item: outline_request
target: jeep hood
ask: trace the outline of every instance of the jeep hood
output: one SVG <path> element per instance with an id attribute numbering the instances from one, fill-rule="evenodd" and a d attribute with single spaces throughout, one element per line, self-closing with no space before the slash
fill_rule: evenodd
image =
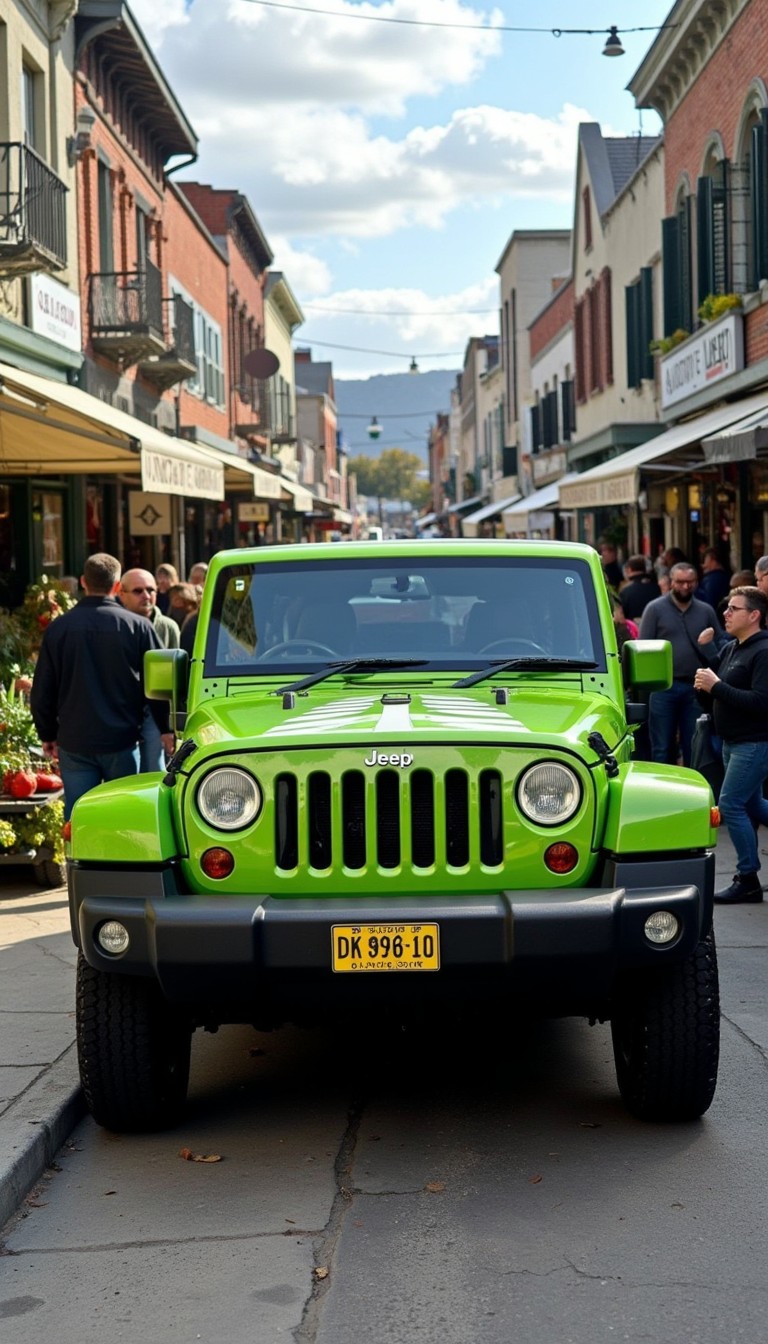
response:
<path id="1" fill-rule="evenodd" d="M 416 741 L 438 743 L 543 744 L 568 748 L 594 756 L 586 744 L 587 734 L 599 730 L 613 749 L 624 729 L 620 709 L 606 696 L 592 691 L 584 693 L 571 678 L 567 684 L 549 682 L 546 687 L 521 686 L 510 690 L 507 704 L 495 703 L 496 682 L 460 690 L 437 686 L 405 692 L 349 688 L 342 695 L 330 688 L 313 688 L 306 697 L 297 695 L 294 709 L 283 709 L 281 697 L 259 693 L 205 701 L 187 720 L 184 736 L 195 740 L 200 748 L 217 751 L 304 746 L 309 748 L 336 745 L 384 745 L 402 748 Z"/>

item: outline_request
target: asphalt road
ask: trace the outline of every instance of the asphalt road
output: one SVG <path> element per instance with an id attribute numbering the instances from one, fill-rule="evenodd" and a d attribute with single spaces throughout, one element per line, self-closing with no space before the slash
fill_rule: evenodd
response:
<path id="1" fill-rule="evenodd" d="M 287 1031 L 265 1036 L 239 1027 L 195 1038 L 192 1088 L 187 1121 L 172 1133 L 137 1138 L 109 1135 L 87 1121 L 78 1128 L 9 1231 L 0 1260 L 0 1340 L 5 1344 L 171 1343 L 264 1344 L 287 1339 L 302 1344 L 510 1344 L 597 1344 L 615 1340 L 763 1344 L 768 1316 L 768 1015 L 768 903 L 717 912 L 723 1000 L 723 1057 L 716 1101 L 704 1121 L 682 1126 L 643 1125 L 624 1114 L 616 1091 L 608 1028 L 577 1022 L 487 1021 L 428 1033 Z M 183 1148 L 221 1162 L 193 1162 L 178 1156 Z"/>

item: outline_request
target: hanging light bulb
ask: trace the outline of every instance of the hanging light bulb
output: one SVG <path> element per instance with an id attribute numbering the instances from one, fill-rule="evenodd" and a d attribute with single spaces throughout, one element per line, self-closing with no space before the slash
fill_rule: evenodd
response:
<path id="1" fill-rule="evenodd" d="M 605 56 L 615 57 L 625 54 L 625 50 L 622 45 L 616 26 L 611 26 L 608 35 L 602 54 Z"/>
<path id="2" fill-rule="evenodd" d="M 378 422 L 377 418 L 374 414 L 370 423 L 367 428 L 368 437 L 374 440 L 379 438 L 382 432 L 382 427 Z"/>
<path id="3" fill-rule="evenodd" d="M 420 372 L 418 364 L 415 356 L 413 356 L 409 366 L 409 374 L 417 374 Z"/>

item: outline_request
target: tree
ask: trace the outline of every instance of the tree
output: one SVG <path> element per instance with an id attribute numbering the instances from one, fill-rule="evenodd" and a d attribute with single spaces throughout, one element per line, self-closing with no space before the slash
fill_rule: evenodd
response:
<path id="1" fill-rule="evenodd" d="M 419 478 L 419 474 L 423 469 L 423 463 L 418 455 L 399 448 L 384 449 L 378 458 L 359 456 L 349 460 L 348 471 L 356 474 L 358 493 L 378 499 L 380 514 L 382 500 L 408 500 L 417 508 L 421 507 L 429 497 L 430 489 L 428 482 Z"/>

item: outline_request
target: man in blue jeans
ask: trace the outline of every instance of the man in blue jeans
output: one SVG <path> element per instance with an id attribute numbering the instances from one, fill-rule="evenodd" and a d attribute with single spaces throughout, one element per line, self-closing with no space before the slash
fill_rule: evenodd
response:
<path id="1" fill-rule="evenodd" d="M 765 628 L 768 611 L 768 600 L 757 587 L 743 586 L 732 589 L 725 611 L 726 631 L 731 640 L 712 667 L 700 669 L 696 674 L 695 685 L 697 692 L 707 693 L 711 706 L 714 730 L 722 738 L 725 775 L 719 799 L 720 811 L 737 854 L 737 871 L 730 886 L 716 893 L 714 899 L 719 904 L 756 903 L 763 901 L 763 893 L 759 878 L 760 861 L 757 840 L 758 824 L 768 825 L 768 801 L 762 797 L 763 782 L 768 774 L 768 632 Z"/>
<path id="2" fill-rule="evenodd" d="M 81 581 L 85 594 L 78 605 L 51 622 L 45 631 L 34 676 L 29 706 L 46 755 L 57 756 L 64 788 L 66 821 L 77 799 L 99 783 L 139 773 L 139 734 L 146 701 L 143 690 L 143 653 L 162 646 L 150 623 L 143 617 L 126 611 L 116 599 L 121 569 L 119 561 L 103 552 L 88 558 Z M 151 702 L 167 749 L 172 750 L 173 738 L 168 729 L 168 706 L 163 702 Z"/>
<path id="3" fill-rule="evenodd" d="M 651 693 L 649 705 L 649 734 L 653 761 L 675 764 L 680 753 L 684 765 L 690 765 L 691 744 L 696 721 L 700 711 L 694 692 L 694 678 L 699 668 L 711 662 L 725 643 L 716 614 L 712 607 L 693 596 L 698 583 L 697 571 L 687 562 L 678 562 L 670 569 L 670 592 L 649 602 L 643 611 L 640 624 L 640 639 L 666 639 L 672 644 L 673 682 L 669 689 Z"/>

